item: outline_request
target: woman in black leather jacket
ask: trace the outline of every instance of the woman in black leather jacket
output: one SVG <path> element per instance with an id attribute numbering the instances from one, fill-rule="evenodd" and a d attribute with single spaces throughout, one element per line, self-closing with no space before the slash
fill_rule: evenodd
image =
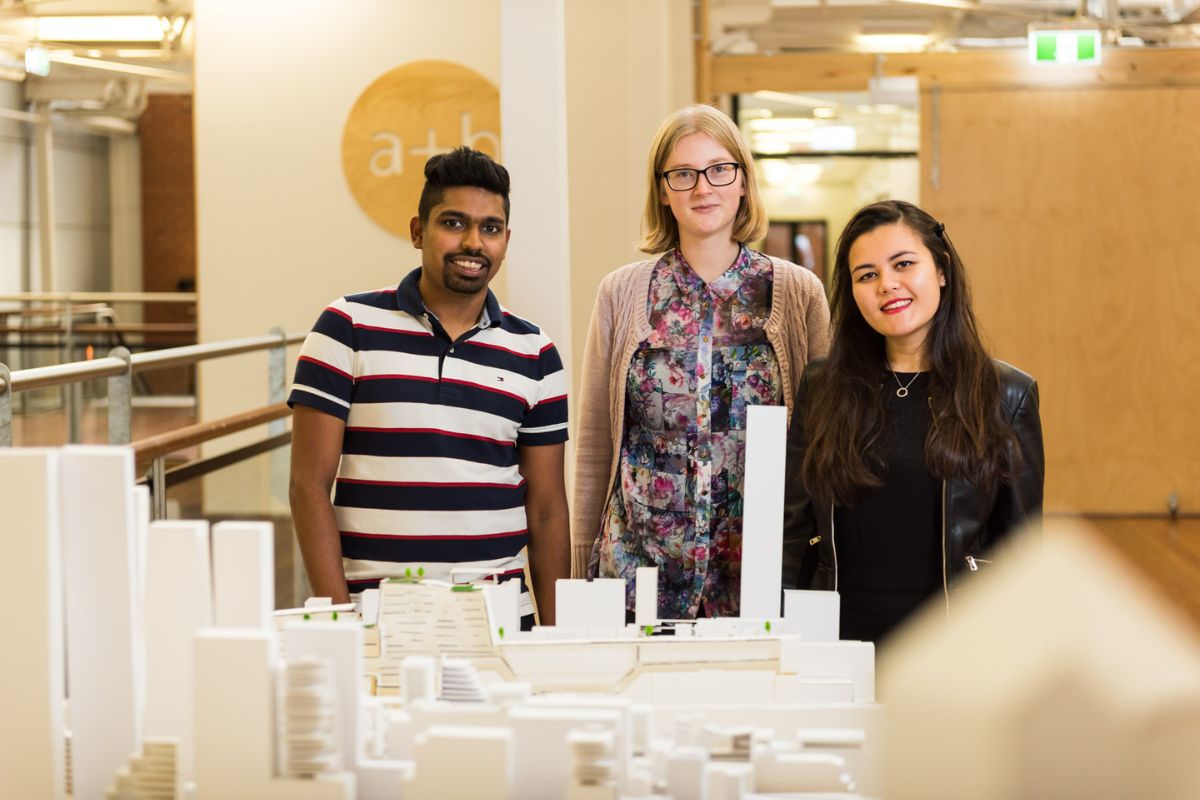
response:
<path id="1" fill-rule="evenodd" d="M 832 283 L 833 344 L 828 358 L 807 365 L 796 400 L 789 434 L 783 558 L 783 587 L 837 590 L 841 595 L 841 638 L 880 641 L 928 598 L 941 594 L 949 611 L 950 591 L 960 573 L 975 571 L 988 562 L 988 549 L 1017 526 L 1041 515 L 1044 461 L 1036 382 L 1028 375 L 987 355 L 977 332 L 963 265 L 943 225 L 910 203 L 889 201 L 866 206 L 850 221 L 839 240 Z"/>

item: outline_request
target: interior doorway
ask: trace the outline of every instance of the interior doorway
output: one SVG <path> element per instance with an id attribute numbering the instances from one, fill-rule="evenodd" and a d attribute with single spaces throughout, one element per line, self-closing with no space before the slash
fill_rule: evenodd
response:
<path id="1" fill-rule="evenodd" d="M 858 92 L 785 93 L 766 91 L 736 96 L 734 116 L 753 153 L 760 190 L 772 225 L 767 237 L 760 245 L 765 252 L 810 267 L 827 285 L 838 234 L 860 207 L 885 198 L 919 202 L 919 96 L 915 82 Z"/>

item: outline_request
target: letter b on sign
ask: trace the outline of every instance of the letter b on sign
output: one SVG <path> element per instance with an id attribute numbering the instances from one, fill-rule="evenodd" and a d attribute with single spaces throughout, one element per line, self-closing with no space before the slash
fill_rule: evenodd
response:
<path id="1" fill-rule="evenodd" d="M 409 237 L 408 220 L 416 213 L 420 192 L 424 182 L 424 167 L 428 157 L 464 144 L 499 158 L 500 138 L 499 94 L 495 86 L 481 75 L 461 65 L 442 61 L 419 61 L 397 67 L 372 82 L 354 104 L 344 128 L 342 144 L 342 165 L 350 191 L 363 211 L 381 227 L 405 239 Z"/>

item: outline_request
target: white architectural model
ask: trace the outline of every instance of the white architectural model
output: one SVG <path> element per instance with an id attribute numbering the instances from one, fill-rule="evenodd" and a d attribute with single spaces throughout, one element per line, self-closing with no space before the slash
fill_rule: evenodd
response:
<path id="1" fill-rule="evenodd" d="M 625 800 L 674 797 L 734 800 L 775 796 L 826 798 L 1200 798 L 1200 772 L 1193 754 L 1200 737 L 1200 648 L 1190 632 L 1084 535 L 1057 532 L 1032 553 L 1001 552 L 997 569 L 954 597 L 949 626 L 940 610 L 894 644 L 886 673 L 887 720 L 876 701 L 873 645 L 836 640 L 836 596 L 788 592 L 785 616 L 667 623 L 653 618 L 654 570 L 636 590 L 637 624 L 624 624 L 624 587 L 597 583 L 567 582 L 560 587 L 562 627 L 519 631 L 514 582 L 484 589 L 399 579 L 364 593 L 360 608 L 322 604 L 272 614 L 271 527 L 237 522 L 209 529 L 202 521 L 145 524 L 145 503 L 135 499 L 128 451 L 111 448 L 52 450 L 0 450 L 0 489 L 11 574 L 0 585 L 10 642 L 0 666 L 0 797 L 64 799 L 72 769 L 75 797 L 366 800 L 477 798 Z M 71 768 L 64 753 L 66 687 L 74 735 Z M 586 607 L 598 597 L 610 605 L 593 615 Z M 67 507 L 88 502 L 95 514 Z"/>
<path id="2" fill-rule="evenodd" d="M 204 522 L 156 522 L 143 531 L 126 450 L 71 448 L 66 451 L 0 451 L 0 485 L 19 491 L 21 561 L 32 568 L 7 585 L 13 605 L 42 597 L 36 614 L 20 616 L 22 646 L 6 666 L 22 678 L 20 693 L 6 680 L 5 709 L 15 709 L 4 729 L 19 732 L 0 754 L 0 796 L 64 797 L 62 629 L 76 620 L 57 605 L 65 573 L 58 540 L 83 542 L 84 514 L 74 514 L 70 532 L 57 525 L 65 479 L 75 494 L 106 484 L 93 504 L 106 509 L 105 536 L 108 552 L 94 554 L 126 581 L 74 571 L 78 582 L 103 587 L 80 618 L 95 619 L 107 610 L 132 620 L 116 640 L 129 674 L 71 684 L 71 710 L 95 708 L 145 730 L 106 770 L 95 797 L 414 798 L 429 797 L 598 798 L 683 796 L 741 797 L 754 786 L 757 772 L 791 791 L 830 786 L 828 760 L 813 768 L 799 730 L 836 728 L 863 747 L 878 735 L 880 707 L 873 703 L 873 650 L 862 643 L 806 642 L 782 633 L 783 619 L 710 621 L 671 625 L 625 626 L 622 586 L 616 613 L 589 617 L 581 627 L 520 632 L 512 583 L 487 590 L 391 580 L 365 599 L 371 624 L 329 606 L 272 614 L 271 528 L 262 524 L 226 523 L 210 531 Z M 867 760 L 838 757 L 838 787 L 870 790 L 873 781 Z M 583 597 L 600 586 L 567 585 Z M 74 459 L 64 478 L 62 462 Z"/>

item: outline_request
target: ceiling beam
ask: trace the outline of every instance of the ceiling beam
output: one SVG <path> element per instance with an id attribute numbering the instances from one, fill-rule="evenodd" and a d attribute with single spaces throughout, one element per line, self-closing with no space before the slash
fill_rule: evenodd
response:
<path id="1" fill-rule="evenodd" d="M 1025 49 L 913 54 L 820 53 L 783 54 L 768 56 L 713 56 L 712 61 L 712 90 L 719 94 L 747 93 L 763 90 L 790 92 L 817 91 L 866 91 L 870 78 L 884 76 L 916 76 L 922 89 L 938 86 L 943 88 L 1088 87 L 1113 87 L 1159 85 L 1200 85 L 1200 58 L 1196 49 L 1171 49 L 1104 49 L 1100 65 L 1030 65 Z"/>

